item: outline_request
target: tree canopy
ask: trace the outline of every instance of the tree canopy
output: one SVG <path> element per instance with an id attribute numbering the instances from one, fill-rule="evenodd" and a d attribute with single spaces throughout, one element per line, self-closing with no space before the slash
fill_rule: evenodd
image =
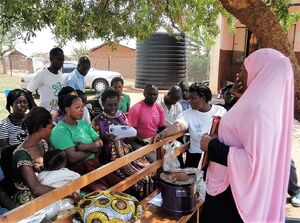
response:
<path id="1" fill-rule="evenodd" d="M 0 6 L 1 13 L 0 18 L 1 30 L 4 34 L 10 31 L 12 27 L 16 27 L 23 32 L 23 39 L 28 40 L 34 36 L 36 32 L 46 27 L 50 27 L 52 31 L 60 42 L 72 39 L 79 41 L 83 41 L 89 38 L 101 38 L 107 41 L 118 41 L 127 38 L 134 38 L 143 39 L 162 27 L 170 33 L 178 31 L 187 33 L 194 38 L 198 38 L 200 34 L 208 44 L 212 43 L 219 30 L 216 24 L 217 17 L 220 13 L 226 16 L 230 24 L 234 24 L 234 19 L 224 8 L 219 0 L 100 0 L 29 0 L 25 1 L 21 0 L 16 0 L 12 1 L 4 0 Z M 285 26 L 290 25 L 299 16 L 288 16 L 287 10 L 289 1 L 281 0 L 272 1 L 266 0 L 266 2 L 277 14 Z M 242 4 L 243 1 L 234 1 Z"/>
<path id="2" fill-rule="evenodd" d="M 300 69 L 291 45 L 288 40 L 286 32 L 288 27 L 300 18 L 299 13 L 293 14 L 288 14 L 288 7 L 291 2 L 290 0 L 25 0 L 2 0 L 0 7 L 0 29 L 3 35 L 9 32 L 12 27 L 22 31 L 22 38 L 27 40 L 34 36 L 36 32 L 46 27 L 50 27 L 57 39 L 62 43 L 68 40 L 74 39 L 78 41 L 83 41 L 89 38 L 101 38 L 106 41 L 115 41 L 135 37 L 139 39 L 144 39 L 161 27 L 170 32 L 184 32 L 196 39 L 202 36 L 206 44 L 211 44 L 219 31 L 216 22 L 220 14 L 227 17 L 230 27 L 234 27 L 234 17 L 247 26 L 250 31 L 255 34 L 261 47 L 270 47 L 278 50 L 290 58 L 294 68 L 296 83 L 296 107 L 299 111 L 300 118 Z"/>

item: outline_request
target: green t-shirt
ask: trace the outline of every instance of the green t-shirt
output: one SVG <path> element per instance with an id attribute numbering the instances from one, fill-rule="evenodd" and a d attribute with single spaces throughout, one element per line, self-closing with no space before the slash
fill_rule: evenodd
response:
<path id="1" fill-rule="evenodd" d="M 50 138 L 50 142 L 53 148 L 61 150 L 65 150 L 69 148 L 73 147 L 78 143 L 90 144 L 94 142 L 95 140 L 99 138 L 99 136 L 96 131 L 92 128 L 92 126 L 85 121 L 83 120 L 77 120 L 77 126 L 75 126 L 67 124 L 63 121 L 58 122 L 58 123 L 54 128 L 52 131 Z M 87 159 L 89 160 L 95 157 L 95 153 L 90 153 Z"/>
<path id="2" fill-rule="evenodd" d="M 118 106 L 119 110 L 124 111 L 122 112 L 127 113 L 127 104 L 130 103 L 130 99 L 129 95 L 122 93 L 123 98 L 122 101 L 120 101 Z"/>

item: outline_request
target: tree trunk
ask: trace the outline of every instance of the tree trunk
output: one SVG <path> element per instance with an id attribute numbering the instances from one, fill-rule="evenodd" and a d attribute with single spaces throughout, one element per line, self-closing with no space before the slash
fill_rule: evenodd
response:
<path id="1" fill-rule="evenodd" d="M 4 55 L 1 59 L 2 67 L 2 74 L 7 74 L 7 65 Z"/>
<path id="2" fill-rule="evenodd" d="M 225 9 L 235 17 L 251 31 L 257 37 L 260 48 L 273 48 L 281 52 L 285 55 L 290 58 L 294 70 L 295 84 L 295 115 L 296 119 L 300 120 L 300 70 L 296 56 L 290 43 L 288 40 L 287 35 L 280 24 L 277 17 L 265 3 L 260 0 L 219 0 Z"/>

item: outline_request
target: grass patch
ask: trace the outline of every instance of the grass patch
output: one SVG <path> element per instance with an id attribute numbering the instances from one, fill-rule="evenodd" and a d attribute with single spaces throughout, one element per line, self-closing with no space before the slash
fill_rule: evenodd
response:
<path id="1" fill-rule="evenodd" d="M 0 92 L 3 93 L 4 89 L 13 89 L 22 87 L 19 85 L 21 84 L 20 77 L 18 76 L 13 76 L 2 74 L 0 74 Z"/>
<path id="2" fill-rule="evenodd" d="M 5 109 L 6 103 L 6 99 L 4 95 L 5 94 L 1 94 L 0 99 L 0 120 L 4 119 L 9 114 L 7 110 Z"/>
<path id="3" fill-rule="evenodd" d="M 20 88 L 20 76 L 12 76 L 5 74 L 0 74 L 0 120 L 1 120 L 6 117 L 9 113 L 8 112 L 5 108 L 6 104 L 6 98 L 4 94 L 4 90 L 7 89 L 11 89 Z"/>

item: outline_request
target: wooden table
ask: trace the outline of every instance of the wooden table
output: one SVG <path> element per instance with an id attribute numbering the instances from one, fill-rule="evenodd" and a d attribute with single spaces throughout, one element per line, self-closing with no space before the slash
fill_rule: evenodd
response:
<path id="1" fill-rule="evenodd" d="M 189 222 L 200 222 L 199 218 L 202 208 L 203 201 L 198 201 L 195 210 L 192 214 L 181 216 L 170 215 L 169 213 L 165 212 L 163 208 L 154 205 L 149 203 L 143 205 L 143 212 L 140 223 L 177 223 L 175 222 L 186 223 L 188 220 L 192 220 Z"/>

